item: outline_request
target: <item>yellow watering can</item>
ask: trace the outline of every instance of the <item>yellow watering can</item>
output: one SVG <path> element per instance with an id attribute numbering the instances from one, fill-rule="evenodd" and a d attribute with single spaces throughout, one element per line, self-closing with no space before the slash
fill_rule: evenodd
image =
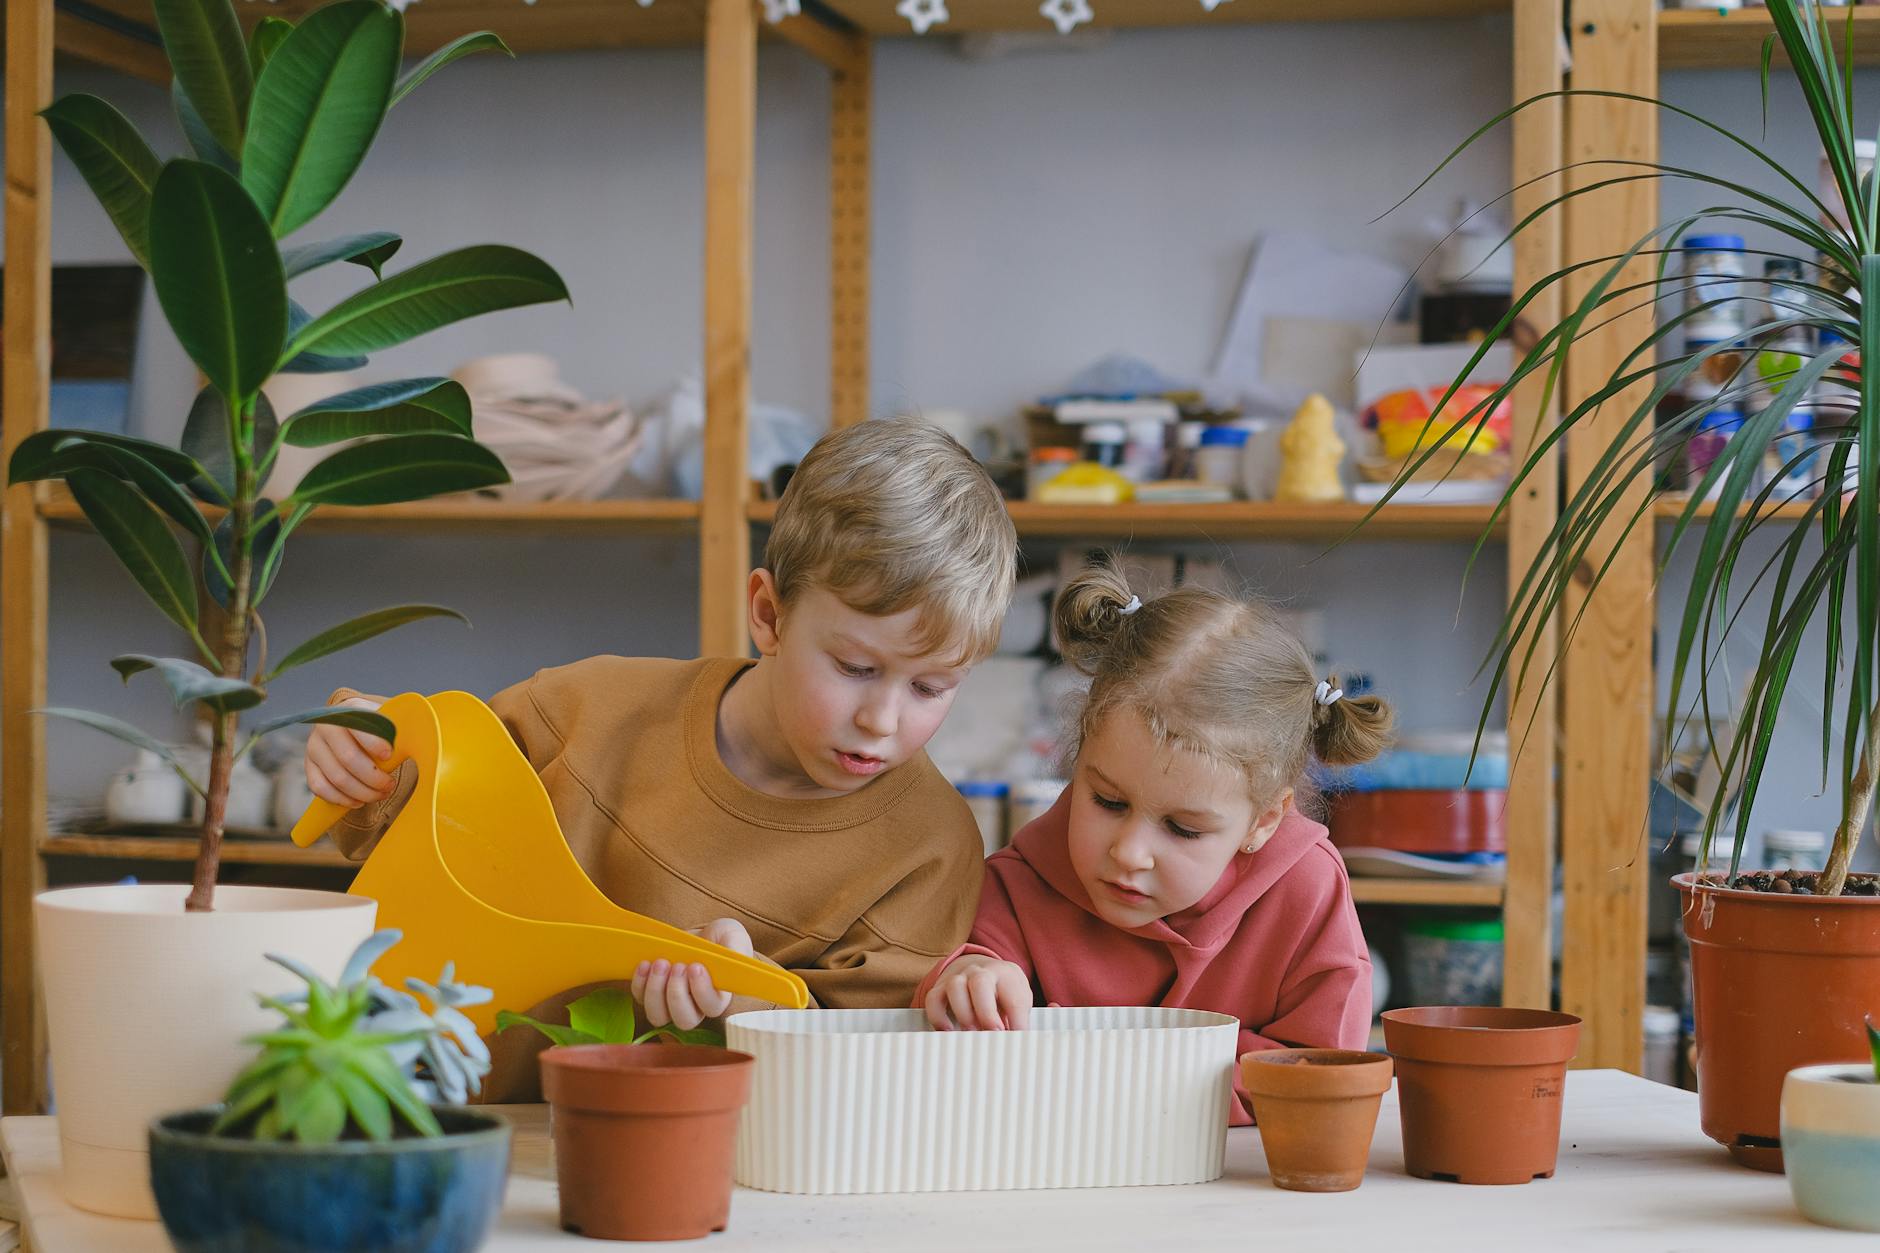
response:
<path id="1" fill-rule="evenodd" d="M 493 989 L 491 1002 L 464 1010 L 481 1034 L 491 1032 L 498 1009 L 525 1010 L 560 992 L 589 983 L 630 978 L 642 960 L 703 964 L 718 989 L 797 1009 L 808 1005 L 808 990 L 800 976 L 613 904 L 584 873 L 561 834 L 547 792 L 497 716 L 482 701 L 461 691 L 428 697 L 411 692 L 390 699 L 379 709 L 398 729 L 387 771 L 409 759 L 418 765 L 416 790 L 361 867 L 350 892 L 379 901 L 378 925 L 402 930 L 405 939 L 379 959 L 376 972 L 392 987 L 402 987 L 406 976 L 434 980 L 446 961 L 456 961 L 461 978 Z M 315 798 L 291 832 L 295 844 L 308 847 L 345 814 L 343 807 Z"/>

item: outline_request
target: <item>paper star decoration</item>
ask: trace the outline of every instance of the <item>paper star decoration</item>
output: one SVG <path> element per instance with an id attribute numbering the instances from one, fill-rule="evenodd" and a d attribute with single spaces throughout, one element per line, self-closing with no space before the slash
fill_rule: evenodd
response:
<path id="1" fill-rule="evenodd" d="M 1068 34 L 1078 26 L 1093 20 L 1094 15 L 1087 0 L 1045 0 L 1039 12 L 1055 24 L 1060 34 Z"/>
<path id="2" fill-rule="evenodd" d="M 767 19 L 771 23 L 777 23 L 787 17 L 801 15 L 801 0 L 763 0 Z"/>
<path id="3" fill-rule="evenodd" d="M 896 12 L 910 22 L 917 35 L 924 34 L 932 27 L 946 22 L 950 17 L 945 0 L 900 0 L 896 7 Z"/>

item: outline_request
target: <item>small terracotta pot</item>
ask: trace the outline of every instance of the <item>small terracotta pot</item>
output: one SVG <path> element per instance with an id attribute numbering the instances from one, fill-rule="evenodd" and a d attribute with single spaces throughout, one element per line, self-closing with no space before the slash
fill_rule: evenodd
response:
<path id="1" fill-rule="evenodd" d="M 1392 1058 L 1383 1054 L 1331 1049 L 1280 1049 L 1249 1053 L 1240 1059 L 1241 1078 L 1252 1102 L 1271 1179 L 1281 1189 L 1310 1192 L 1341 1192 L 1356 1189 L 1363 1180 L 1382 1096 L 1392 1083 Z"/>
<path id="2" fill-rule="evenodd" d="M 1682 873 L 1671 880 L 1681 893 L 1684 931 L 1690 941 L 1698 1087 L 1702 1130 L 1727 1147 L 1739 1164 L 1781 1172 L 1780 1101 L 1785 1075 L 1798 1067 L 1860 1060 L 1868 1054 L 1861 1020 L 1880 1006 L 1880 897 L 1803 896 L 1732 889 Z"/>
<path id="3" fill-rule="evenodd" d="M 1487 1007 L 1422 1007 L 1384 1012 L 1385 1045 L 1396 1061 L 1406 1171 L 1413 1176 L 1476 1184 L 1518 1184 L 1552 1176 L 1556 1167 L 1566 1064 L 1576 1052 L 1581 1019 L 1572 1015 L 1540 1010 Z"/>
<path id="4" fill-rule="evenodd" d="M 749 1095 L 753 1058 L 748 1054 L 706 1046 L 608 1044 L 552 1047 L 541 1054 L 543 1092 L 550 1105 L 563 1229 L 596 1238 L 630 1240 L 698 1239 L 727 1226 L 739 1114 Z"/>

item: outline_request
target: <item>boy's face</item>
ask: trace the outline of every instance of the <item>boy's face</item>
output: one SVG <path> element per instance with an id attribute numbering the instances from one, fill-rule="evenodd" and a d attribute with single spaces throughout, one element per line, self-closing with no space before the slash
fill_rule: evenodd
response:
<path id="1" fill-rule="evenodd" d="M 801 772 L 819 787 L 838 794 L 854 793 L 880 774 L 909 760 L 927 744 L 942 722 L 969 667 L 957 663 L 957 650 L 927 651 L 919 641 L 919 611 L 913 608 L 884 618 L 859 612 L 822 587 L 804 588 L 770 628 L 760 607 L 753 631 L 759 650 L 775 664 L 775 712 L 783 739 Z"/>

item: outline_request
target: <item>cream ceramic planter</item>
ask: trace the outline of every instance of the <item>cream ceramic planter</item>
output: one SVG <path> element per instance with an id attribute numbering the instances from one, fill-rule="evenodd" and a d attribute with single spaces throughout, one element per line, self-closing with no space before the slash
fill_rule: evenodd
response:
<path id="1" fill-rule="evenodd" d="M 728 1046 L 756 1057 L 751 1097 L 740 1132 L 736 1177 L 743 1186 L 779 1192 L 835 1194 L 1203 1183 L 1221 1175 L 1239 1025 L 1233 1017 L 1201 1011 L 1155 1008 L 1035 1008 L 1026 1031 L 933 1032 L 920 1010 L 775 1010 L 736 1015 L 727 1021 Z"/>
<path id="2" fill-rule="evenodd" d="M 1804 1216 L 1816 1223 L 1862 1231 L 1880 1232 L 1880 1089 L 1872 1062 L 1815 1065 L 1789 1071 L 1781 1093 L 1780 1124 L 1785 1167 L 1794 1201 Z"/>
<path id="3" fill-rule="evenodd" d="M 321 891 L 236 886 L 217 889 L 213 913 L 185 913 L 186 884 L 82 887 L 43 892 L 35 901 L 36 930 L 67 1198 L 79 1208 L 123 1217 L 156 1218 L 148 1181 L 147 1126 L 159 1114 L 216 1102 L 254 1051 L 242 1038 L 274 1027 L 279 1018 L 258 1007 L 256 993 L 284 993 L 303 986 L 293 975 L 264 959 L 269 951 L 295 957 L 334 980 L 354 948 L 372 932 L 378 904 L 366 898 Z"/>

